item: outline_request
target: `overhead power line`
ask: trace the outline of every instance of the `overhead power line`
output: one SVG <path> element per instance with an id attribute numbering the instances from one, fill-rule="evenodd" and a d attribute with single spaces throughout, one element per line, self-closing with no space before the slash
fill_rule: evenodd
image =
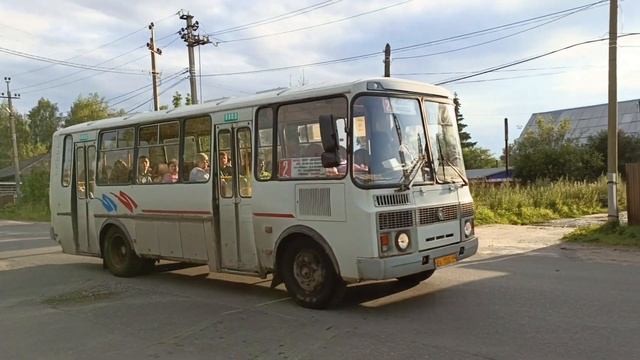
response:
<path id="1" fill-rule="evenodd" d="M 250 37 L 233 39 L 229 40 L 220 40 L 219 43 L 229 43 L 236 42 L 253 40 L 268 37 L 286 34 L 295 32 L 307 30 L 340 22 L 363 16 L 378 12 L 407 3 L 414 0 L 404 0 L 387 6 L 368 11 L 350 16 L 319 24 L 297 28 L 285 31 L 278 32 L 254 36 Z"/>
<path id="2" fill-rule="evenodd" d="M 297 16 L 304 14 L 329 6 L 336 4 L 343 0 L 328 0 L 295 10 L 271 17 L 259 20 L 245 24 L 215 31 L 209 34 L 215 36 L 224 34 L 234 32 L 245 30 L 251 28 L 273 23 L 288 19 Z"/>
<path id="3" fill-rule="evenodd" d="M 586 10 L 605 1 L 598 1 L 580 7 L 568 9 L 526 19 L 502 25 L 479 30 L 467 33 L 426 42 L 419 43 L 398 48 L 393 52 L 407 51 L 435 44 L 441 44 L 463 38 L 467 38 L 485 35 L 487 32 L 527 25 L 533 21 L 540 21 L 551 17 L 566 16 L 566 13 L 573 14 L 577 12 Z M 342 58 L 309 63 L 271 68 L 222 73 L 210 74 L 201 75 L 204 77 L 214 77 L 242 75 L 267 72 L 288 70 L 307 67 L 328 65 L 361 60 L 382 55 L 385 52 L 379 51 Z M 463 50 L 461 49 L 448 50 L 449 52 Z M 480 45 L 476 44 L 471 47 Z M 527 31 L 533 30 L 529 28 Z"/>
<path id="4" fill-rule="evenodd" d="M 141 95 L 145 94 L 152 85 L 152 83 L 144 85 L 144 86 L 120 95 L 114 97 L 106 100 L 110 107 L 126 102 Z M 187 73 L 188 73 L 188 69 L 184 69 L 180 71 L 170 75 L 162 80 L 163 82 L 170 81 Z M 126 98 L 113 103 L 109 103 L 115 100 L 121 98 L 127 96 Z"/>
<path id="5" fill-rule="evenodd" d="M 145 27 L 139 28 L 125 35 L 119 37 L 113 40 L 109 41 L 89 50 L 83 51 L 79 54 L 69 58 L 68 58 L 63 61 L 68 61 L 76 59 L 84 56 L 92 52 L 108 46 L 118 42 L 136 34 L 142 31 L 146 30 L 146 25 Z M 51 67 L 57 64 L 51 64 L 46 66 L 34 69 L 21 72 L 13 75 L 14 77 L 21 75 L 40 71 Z M 154 22 L 158 23 L 166 20 L 174 16 L 178 12 L 175 12 Z"/>
<path id="6" fill-rule="evenodd" d="M 165 93 L 169 90 L 175 87 L 184 81 L 188 79 L 188 77 L 184 77 L 179 79 L 161 92 L 160 92 L 159 96 Z M 128 110 L 127 113 L 128 114 L 149 103 L 154 100 L 151 98 L 143 102 Z"/>
<path id="7" fill-rule="evenodd" d="M 562 48 L 547 52 L 539 55 L 533 56 L 527 58 L 496 66 L 488 68 L 475 72 L 472 74 L 450 79 L 444 80 L 436 83 L 436 85 L 442 85 L 456 82 L 470 78 L 493 72 L 510 67 L 514 66 L 531 61 L 557 53 L 563 51 L 579 46 L 609 40 L 608 38 L 598 38 L 600 39 L 595 39 L 581 42 L 566 46 Z M 640 35 L 640 33 L 629 33 L 624 35 L 618 36 L 618 38 Z"/>

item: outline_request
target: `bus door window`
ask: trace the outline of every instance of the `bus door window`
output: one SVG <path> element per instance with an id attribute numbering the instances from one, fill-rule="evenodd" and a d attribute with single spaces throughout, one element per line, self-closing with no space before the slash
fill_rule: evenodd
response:
<path id="1" fill-rule="evenodd" d="M 88 184 L 89 198 L 93 198 L 95 191 L 96 176 L 95 172 L 96 166 L 96 147 L 92 145 L 87 147 L 86 153 L 88 169 Z"/>
<path id="2" fill-rule="evenodd" d="M 252 193 L 251 170 L 252 168 L 251 163 L 252 159 L 251 138 L 251 129 L 244 127 L 246 128 L 241 128 L 236 131 L 236 141 L 238 153 L 237 165 L 239 180 L 239 195 L 242 197 L 251 197 Z"/>
<path id="3" fill-rule="evenodd" d="M 233 183 L 234 175 L 232 159 L 231 142 L 231 132 L 225 129 L 218 132 L 218 158 L 219 160 L 217 166 L 219 178 L 219 193 L 224 198 L 231 198 L 233 195 Z"/>
<path id="4" fill-rule="evenodd" d="M 76 162 L 76 190 L 78 199 L 86 199 L 86 178 L 85 155 L 85 151 L 84 147 L 76 147 L 76 157 L 75 155 Z"/>

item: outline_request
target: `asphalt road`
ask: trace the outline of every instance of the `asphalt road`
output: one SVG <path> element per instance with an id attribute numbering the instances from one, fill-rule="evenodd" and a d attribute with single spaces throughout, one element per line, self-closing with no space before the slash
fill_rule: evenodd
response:
<path id="1" fill-rule="evenodd" d="M 99 259 L 66 255 L 43 238 L 48 231 L 48 224 L 13 224 L 0 221 L 0 344 L 0 359 L 400 359 L 640 359 L 640 261 L 616 261 L 615 252 L 608 251 L 603 261 L 593 250 L 558 245 L 544 237 L 541 229 L 527 228 L 487 229 L 481 241 L 481 254 L 457 265 L 439 270 L 432 278 L 411 289 L 403 289 L 394 281 L 367 283 L 349 287 L 343 304 L 332 310 L 314 311 L 298 307 L 281 288 L 269 290 L 268 283 L 260 279 L 207 273 L 204 266 L 172 271 L 166 265 L 151 275 L 129 279 L 115 278 L 103 269 Z M 527 239 L 526 243 L 506 241 L 517 232 Z M 629 260 L 640 253 L 625 253 Z"/>

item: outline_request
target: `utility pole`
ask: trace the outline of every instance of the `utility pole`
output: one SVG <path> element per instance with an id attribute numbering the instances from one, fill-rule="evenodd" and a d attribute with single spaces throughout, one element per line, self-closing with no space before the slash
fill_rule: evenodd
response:
<path id="1" fill-rule="evenodd" d="M 157 48 L 155 42 L 155 37 L 154 24 L 152 21 L 148 27 L 151 32 L 150 42 L 147 43 L 147 46 L 150 51 L 151 55 L 152 74 L 153 90 L 153 96 L 154 110 L 157 111 L 159 110 L 158 79 L 158 73 L 156 69 L 156 55 L 161 55 L 162 53 L 161 49 Z"/>
<path id="2" fill-rule="evenodd" d="M 508 123 L 508 118 L 504 118 L 504 125 L 505 145 L 505 169 L 506 171 L 505 176 L 509 177 L 508 176 L 509 172 L 509 150 Z"/>
<path id="3" fill-rule="evenodd" d="M 21 95 L 17 94 L 12 96 L 9 85 L 11 80 L 11 77 L 4 77 L 4 81 L 6 82 L 7 86 L 7 93 L 1 93 L 0 98 L 4 98 L 8 99 L 8 108 L 11 134 L 13 151 L 13 159 L 15 175 L 16 191 L 16 201 L 19 202 L 21 197 L 20 183 L 21 183 L 18 151 L 16 130 L 15 121 L 13 114 L 12 99 L 19 99 Z"/>
<path id="4" fill-rule="evenodd" d="M 609 49 L 609 73 L 608 96 L 608 177 L 608 222 L 613 223 L 619 223 L 617 197 L 618 146 L 618 120 L 617 97 L 617 24 L 618 0 L 610 0 Z"/>
<path id="5" fill-rule="evenodd" d="M 391 48 L 389 43 L 387 43 L 385 47 L 384 70 L 384 77 L 390 77 L 390 70 L 391 52 Z"/>
<path id="6" fill-rule="evenodd" d="M 198 104 L 197 90 L 195 72 L 195 64 L 194 47 L 211 43 L 207 35 L 200 36 L 199 34 L 194 34 L 194 32 L 198 30 L 199 26 L 198 21 L 193 22 L 193 16 L 182 10 L 179 13 L 179 18 L 186 21 L 186 27 L 180 29 L 179 34 L 188 47 L 190 83 L 192 104 Z"/>

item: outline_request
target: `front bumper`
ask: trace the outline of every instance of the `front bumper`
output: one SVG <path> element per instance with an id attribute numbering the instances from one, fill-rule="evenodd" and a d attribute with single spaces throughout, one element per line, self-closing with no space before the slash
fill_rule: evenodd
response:
<path id="1" fill-rule="evenodd" d="M 435 268 L 434 260 L 439 257 L 447 255 L 456 254 L 458 261 L 471 256 L 477 252 L 478 244 L 477 236 L 465 241 L 449 245 L 434 249 L 417 252 L 410 254 L 385 258 L 357 258 L 357 264 L 360 280 L 381 280 L 401 277 L 433 269 Z"/>

